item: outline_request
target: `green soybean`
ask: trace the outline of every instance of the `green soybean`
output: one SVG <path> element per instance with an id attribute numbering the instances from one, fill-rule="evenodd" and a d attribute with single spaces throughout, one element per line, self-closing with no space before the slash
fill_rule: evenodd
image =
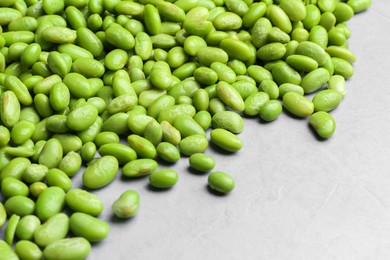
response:
<path id="1" fill-rule="evenodd" d="M 227 152 L 236 152 L 242 148 L 243 144 L 241 139 L 233 133 L 221 128 L 215 128 L 217 129 L 213 129 L 210 133 L 210 140 L 213 144 Z"/>
<path id="2" fill-rule="evenodd" d="M 283 97 L 283 102 L 284 106 L 289 112 L 298 117 L 305 117 L 309 116 L 313 113 L 314 109 L 314 106 L 311 100 L 295 92 L 287 92 Z"/>
<path id="3" fill-rule="evenodd" d="M 128 190 L 124 192 L 113 202 L 113 203 L 111 207 L 115 215 L 119 218 L 125 219 L 133 217 L 137 214 L 140 208 L 140 201 L 138 192 L 134 190 Z"/>
<path id="4" fill-rule="evenodd" d="M 24 216 L 20 219 L 15 232 L 16 236 L 21 240 L 32 240 L 34 236 L 34 234 L 37 229 L 41 224 L 41 222 L 37 216 L 33 215 L 28 215 Z"/>
<path id="5" fill-rule="evenodd" d="M 22 259 L 26 259 L 37 260 L 41 259 L 43 255 L 41 249 L 34 243 L 30 241 L 26 240 L 19 240 L 15 245 L 15 251 L 19 258 Z"/>
<path id="6" fill-rule="evenodd" d="M 149 175 L 149 182 L 152 187 L 161 189 L 165 189 L 173 187 L 177 182 L 178 180 L 178 173 L 175 171 L 171 169 L 163 169 L 155 171 Z"/>
<path id="7" fill-rule="evenodd" d="M 314 129 L 318 135 L 319 136 L 323 138 L 328 138 L 332 136 L 335 130 L 336 126 L 336 124 L 334 118 L 328 113 L 324 111 L 318 111 L 320 112 L 316 112 L 310 116 L 309 121 L 310 124 Z"/>
<path id="8" fill-rule="evenodd" d="M 79 212 L 74 212 L 70 217 L 69 221 L 69 225 L 70 229 L 75 236 L 83 237 L 84 238 L 91 242 L 97 242 L 102 240 L 108 236 L 109 230 L 109 224 L 95 217 L 85 213 Z M 93 229 L 89 228 L 93 226 Z"/>
<path id="9" fill-rule="evenodd" d="M 85 259 L 89 254 L 91 250 L 91 246 L 89 242 L 85 238 L 79 237 L 74 237 L 68 238 L 61 239 L 49 244 L 43 251 L 43 255 L 45 259 L 50 260 L 63 260 L 67 259 L 80 260 Z"/>
<path id="10" fill-rule="evenodd" d="M 99 158 L 87 166 L 88 167 L 84 170 L 82 178 L 84 186 L 91 189 L 98 189 L 103 187 L 109 184 L 114 179 L 117 174 L 119 167 L 118 161 L 115 157 L 110 155 L 106 155 Z"/>
<path id="11" fill-rule="evenodd" d="M 93 216 L 97 216 L 98 215 L 102 212 L 103 208 L 103 204 L 102 202 L 98 196 L 92 193 L 85 190 L 79 188 L 75 188 L 68 191 L 65 196 L 65 201 L 67 206 L 73 210 L 77 212 L 82 212 Z"/>
<path id="12" fill-rule="evenodd" d="M 34 240 L 39 246 L 44 247 L 55 241 L 65 238 L 69 230 L 69 218 L 66 214 L 62 213 L 57 213 L 49 218 L 41 225 L 37 227 L 34 233 Z"/>
<path id="13" fill-rule="evenodd" d="M 208 184 L 211 189 L 222 193 L 228 193 L 232 191 L 234 189 L 235 185 L 234 179 L 231 176 L 224 172 L 218 171 L 209 174 L 208 179 Z"/>
<path id="14" fill-rule="evenodd" d="M 203 153 L 194 153 L 196 154 L 192 154 L 189 158 L 189 161 L 190 167 L 198 171 L 203 172 L 207 172 L 211 170 L 215 167 L 216 161 L 215 163 L 215 159 L 208 155 Z"/>

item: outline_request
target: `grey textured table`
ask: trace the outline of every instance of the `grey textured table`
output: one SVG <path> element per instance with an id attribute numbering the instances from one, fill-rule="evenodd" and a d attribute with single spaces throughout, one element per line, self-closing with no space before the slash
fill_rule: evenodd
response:
<path id="1" fill-rule="evenodd" d="M 138 215 L 132 220 L 111 224 L 110 237 L 94 247 L 89 259 L 204 259 L 317 259 L 355 259 L 390 259 L 390 89 L 389 85 L 390 69 L 390 0 L 373 0 L 372 7 L 366 12 L 356 15 L 348 23 L 353 33 L 348 43 L 359 59 L 354 65 L 355 75 L 347 83 L 347 94 L 339 107 L 331 112 L 337 123 L 337 130 L 330 140 L 319 141 L 308 127 L 308 121 L 295 119 L 284 113 L 274 122 L 265 124 L 256 119 L 245 120 L 245 129 L 241 135 L 245 148 L 233 155 L 221 155 L 209 148 L 207 152 L 214 155 L 217 160 L 216 170 L 228 171 L 236 180 L 236 189 L 227 196 L 217 196 L 209 192 L 206 187 L 207 175 L 192 174 L 187 170 L 188 162 L 186 157 L 173 167 L 179 171 L 179 181 L 175 187 L 167 191 L 158 192 L 148 189 L 147 179 L 129 181 L 117 180 L 111 185 L 97 192 L 108 209 L 115 198 L 125 189 L 134 189 L 140 192 L 142 207 Z M 101 218 L 110 220 L 111 212 L 106 209 Z"/>
<path id="2" fill-rule="evenodd" d="M 89 259 L 97 260 L 102 259 L 121 260 L 178 259 L 183 260 L 198 259 L 207 260 L 264 259 L 277 260 L 281 259 L 320 260 L 390 259 L 390 88 L 389 84 L 390 70 L 390 0 L 373 0 L 372 8 L 355 16 L 348 23 L 353 33 L 348 43 L 359 59 L 354 65 L 355 75 L 347 83 L 347 94 L 339 107 L 331 112 L 337 123 L 337 130 L 331 139 L 323 141 L 318 140 L 308 126 L 308 120 L 293 119 L 284 112 L 275 122 L 263 124 L 256 118 L 245 120 L 245 129 L 241 135 L 245 148 L 233 155 L 222 155 L 209 148 L 206 153 L 214 155 L 217 160 L 216 170 L 226 171 L 236 179 L 236 189 L 228 196 L 216 196 L 207 189 L 207 176 L 188 172 L 188 159 L 184 158 L 173 167 L 179 172 L 179 181 L 175 187 L 166 191 L 151 191 L 146 178 L 129 181 L 119 177 L 112 184 L 95 192 L 104 200 L 105 209 L 100 218 L 110 222 L 111 228 L 109 236 L 103 242 L 94 245 Z M 125 189 L 136 189 L 141 195 L 141 208 L 136 218 L 119 222 L 112 217 L 111 204 Z M 75 187 L 81 184 L 80 175 L 75 178 Z"/>

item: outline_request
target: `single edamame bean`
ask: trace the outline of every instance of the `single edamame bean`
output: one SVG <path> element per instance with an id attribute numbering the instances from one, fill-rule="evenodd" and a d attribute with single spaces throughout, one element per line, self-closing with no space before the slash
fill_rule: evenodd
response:
<path id="1" fill-rule="evenodd" d="M 244 123 L 242 117 L 236 113 L 231 111 L 221 111 L 216 113 L 215 113 L 212 118 L 212 127 L 215 128 L 222 128 L 231 132 L 235 134 L 241 133 L 243 131 L 244 127 Z"/>
<path id="2" fill-rule="evenodd" d="M 127 141 L 132 149 L 134 149 L 138 157 L 143 158 L 148 158 L 153 159 L 156 155 L 156 149 L 152 143 L 148 140 L 145 138 L 135 134 L 132 134 L 128 136 Z"/>
<path id="3" fill-rule="evenodd" d="M 7 177 L 2 180 L 1 185 L 1 191 L 4 196 L 8 198 L 15 196 L 28 196 L 29 192 L 29 189 L 27 185 L 23 182 L 15 178 L 11 177 Z"/>
<path id="4" fill-rule="evenodd" d="M 217 171 L 209 174 L 208 179 L 208 184 L 211 189 L 222 193 L 228 193 L 232 191 L 234 189 L 235 185 L 234 179 L 231 176 L 224 172 Z"/>
<path id="5" fill-rule="evenodd" d="M 259 114 L 261 119 L 268 122 L 268 121 L 272 121 L 276 119 L 281 113 L 282 111 L 282 107 L 281 103 L 277 100 L 269 100 L 262 106 L 260 108 Z"/>
<path id="6" fill-rule="evenodd" d="M 65 201 L 65 194 L 64 190 L 58 187 L 54 186 L 46 188 L 39 196 L 36 202 L 35 212 L 38 217 L 41 221 L 45 221 L 47 220 L 58 213 L 63 209 Z"/>
<path id="7" fill-rule="evenodd" d="M 2 203 L 1 201 L 0 204 L 0 229 L 3 226 L 7 219 L 7 216 L 6 211 L 3 204 Z"/>
<path id="8" fill-rule="evenodd" d="M 0 240 L 0 251 L 3 253 L 0 255 L 0 259 L 3 260 L 19 260 L 19 258 L 18 256 L 12 248 L 6 241 L 2 240 Z"/>
<path id="9" fill-rule="evenodd" d="M 39 246 L 44 247 L 55 241 L 65 238 L 69 230 L 69 219 L 67 215 L 63 213 L 57 213 L 46 220 L 42 225 L 38 226 L 34 233 L 34 240 Z"/>
<path id="10" fill-rule="evenodd" d="M 215 167 L 216 161 L 215 163 L 215 159 L 208 155 L 203 153 L 194 153 L 196 154 L 192 154 L 189 158 L 189 161 L 190 167 L 198 171 L 203 172 L 207 172 L 211 170 Z"/>
<path id="11" fill-rule="evenodd" d="M 284 94 L 283 99 L 284 107 L 291 113 L 296 116 L 301 117 L 306 117 L 312 114 L 314 110 L 314 106 L 311 100 L 295 92 L 286 92 L 288 93 Z"/>
<path id="12" fill-rule="evenodd" d="M 4 204 L 4 208 L 6 209 L 7 214 L 11 216 L 11 215 L 15 214 L 22 217 L 28 215 L 30 215 L 34 213 L 35 205 L 34 201 L 26 196 L 17 195 L 11 197 L 6 200 Z"/>
<path id="13" fill-rule="evenodd" d="M 43 251 L 43 255 L 45 259 L 50 260 L 64 260 L 68 259 L 79 260 L 85 259 L 89 254 L 91 250 L 91 246 L 89 242 L 85 238 L 79 237 L 74 237 L 68 238 L 61 239 L 49 244 Z"/>
<path id="14" fill-rule="evenodd" d="M 82 212 L 93 216 L 97 216 L 98 215 L 102 212 L 103 208 L 103 204 L 99 197 L 96 195 L 85 190 L 77 188 L 73 189 L 72 189 L 66 193 L 65 198 L 66 205 L 73 210 L 77 212 Z"/>
<path id="15" fill-rule="evenodd" d="M 120 195 L 120 197 L 115 200 L 111 207 L 114 213 L 117 217 L 125 219 L 133 217 L 138 213 L 140 206 L 139 195 L 137 191 L 133 190 L 127 190 Z"/>
<path id="16" fill-rule="evenodd" d="M 70 217 L 69 221 L 69 225 L 70 229 L 75 236 L 82 237 L 86 239 L 90 242 L 97 242 L 102 240 L 107 237 L 110 229 L 108 223 L 105 222 L 95 217 L 85 213 L 79 212 L 74 212 Z"/>
<path id="17" fill-rule="evenodd" d="M 153 172 L 157 169 L 158 165 L 156 161 L 152 159 L 144 158 L 140 159 L 137 159 L 129 162 L 125 165 L 123 166 L 122 170 L 122 174 L 127 177 L 139 177 L 151 174 Z"/>
<path id="18" fill-rule="evenodd" d="M 8 223 L 5 232 L 5 241 L 8 245 L 12 245 L 14 238 L 16 228 L 20 219 L 20 216 L 16 214 L 12 214 L 10 218 L 8 219 Z M 4 241 L 2 240 L 0 240 L 0 241 Z"/>
<path id="19" fill-rule="evenodd" d="M 327 84 L 328 88 L 328 89 L 332 89 L 336 91 L 343 96 L 346 94 L 346 88 L 345 79 L 343 76 L 339 75 L 334 75 L 332 76 L 331 76 Z"/>
<path id="20" fill-rule="evenodd" d="M 260 110 L 261 107 L 269 100 L 269 96 L 267 93 L 263 92 L 256 92 L 245 99 L 245 108 L 244 113 L 245 115 L 254 116 L 258 114 Z"/>
<path id="21" fill-rule="evenodd" d="M 66 193 L 72 186 L 72 182 L 68 175 L 66 173 L 59 169 L 53 168 L 48 171 L 45 177 L 45 179 L 48 185 L 51 186 L 55 186 L 59 187 L 65 191 Z"/>
<path id="22" fill-rule="evenodd" d="M 41 225 L 41 220 L 40 222 L 39 218 L 34 215 L 26 215 L 21 218 L 16 228 L 15 235 L 21 240 L 32 240 L 34 236 L 34 234 L 37 228 Z"/>
<path id="23" fill-rule="evenodd" d="M 160 158 L 167 162 L 172 163 L 173 163 L 177 162 L 180 158 L 180 153 L 176 146 L 168 142 L 162 142 L 158 144 L 156 148 L 157 154 Z"/>
<path id="24" fill-rule="evenodd" d="M 123 165 L 130 161 L 134 160 L 138 157 L 136 153 L 133 149 L 126 145 L 119 143 L 109 143 L 101 146 L 98 150 L 99 154 L 102 156 L 110 155 L 115 157 L 120 165 Z"/>
<path id="25" fill-rule="evenodd" d="M 192 135 L 184 138 L 180 141 L 179 146 L 180 152 L 185 155 L 189 156 L 195 153 L 200 153 L 205 151 L 208 146 L 208 142 L 205 136 L 201 135 Z"/>
<path id="26" fill-rule="evenodd" d="M 228 152 L 236 152 L 242 148 L 242 140 L 237 136 L 231 132 L 227 130 L 220 128 L 215 128 L 217 129 L 213 129 L 210 133 L 210 141 L 218 147 Z"/>
<path id="27" fill-rule="evenodd" d="M 331 89 L 327 89 L 319 92 L 313 97 L 312 101 L 314 105 L 314 110 L 317 111 L 323 111 L 328 112 L 336 108 L 340 103 L 342 99 L 342 95 L 335 90 Z"/>
<path id="28" fill-rule="evenodd" d="M 155 171 L 149 175 L 149 182 L 152 187 L 161 189 L 165 189 L 173 187 L 177 182 L 178 180 L 178 173 L 175 171 L 171 169 L 163 169 Z"/>
<path id="29" fill-rule="evenodd" d="M 319 136 L 323 138 L 328 138 L 332 136 L 335 130 L 336 126 L 336 124 L 332 116 L 328 113 L 324 111 L 320 111 L 311 115 L 309 119 L 309 122 Z"/>
<path id="30" fill-rule="evenodd" d="M 323 85 L 327 83 L 330 78 L 330 75 L 328 71 L 324 68 L 318 68 L 314 70 L 305 75 L 300 84 L 304 90 L 305 94 L 311 93 L 321 88 Z"/>
<path id="31" fill-rule="evenodd" d="M 43 254 L 42 253 L 41 249 L 34 243 L 30 241 L 26 240 L 19 240 L 15 245 L 15 251 L 19 258 L 23 260 L 23 259 L 38 260 L 42 259 Z"/>
<path id="32" fill-rule="evenodd" d="M 84 172 L 82 177 L 84 186 L 91 189 L 96 189 L 101 188 L 109 184 L 114 179 L 117 174 L 119 167 L 118 160 L 113 156 L 107 155 L 99 158 L 95 160 L 95 161 L 88 165 Z"/>

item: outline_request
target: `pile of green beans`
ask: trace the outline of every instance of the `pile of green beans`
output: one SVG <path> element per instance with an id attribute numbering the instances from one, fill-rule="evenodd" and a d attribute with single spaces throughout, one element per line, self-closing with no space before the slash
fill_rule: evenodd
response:
<path id="1" fill-rule="evenodd" d="M 285 110 L 291 117 L 308 118 L 308 125 L 321 138 L 330 138 L 337 127 L 330 112 L 337 108 L 346 92 L 346 80 L 353 76 L 356 57 L 348 47 L 348 39 L 352 33 L 346 24 L 354 15 L 369 8 L 372 0 L 170 0 L 1 0 L 0 5 L 0 159 L 0 228 L 5 227 L 5 239 L 0 241 L 0 259 L 85 259 L 91 251 L 91 244 L 102 240 L 109 234 L 109 224 L 98 218 L 103 209 L 102 201 L 92 192 L 111 183 L 120 171 L 125 178 L 147 177 L 154 189 L 169 189 L 178 182 L 179 175 L 175 170 L 157 165 L 158 159 L 172 165 L 185 156 L 194 171 L 209 173 L 207 179 L 210 189 L 220 193 L 228 193 L 234 189 L 234 179 L 227 173 L 214 170 L 216 161 L 205 152 L 211 142 L 217 150 L 234 154 L 244 145 L 239 135 L 244 129 L 243 117 L 259 117 L 263 121 L 274 121 Z M 140 200 L 137 190 L 125 190 L 112 204 L 112 212 L 119 218 L 133 218 L 139 210 Z M 78 173 L 82 174 L 83 184 L 89 191 L 72 187 L 72 177 Z M 63 213 L 68 208 L 70 215 Z"/>

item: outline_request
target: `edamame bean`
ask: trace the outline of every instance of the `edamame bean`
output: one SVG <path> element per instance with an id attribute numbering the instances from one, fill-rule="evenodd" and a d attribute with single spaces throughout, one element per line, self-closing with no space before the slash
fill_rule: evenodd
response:
<path id="1" fill-rule="evenodd" d="M 15 251 L 19 258 L 22 259 L 26 259 L 37 260 L 41 259 L 43 255 L 41 249 L 34 243 L 30 241 L 26 240 L 19 240 L 15 245 Z"/>
<path id="2" fill-rule="evenodd" d="M 119 167 L 118 161 L 115 157 L 110 155 L 106 155 L 99 158 L 95 160 L 95 161 L 88 165 L 84 172 L 82 177 L 84 186 L 91 189 L 96 189 L 101 188 L 109 184 L 114 179 L 117 174 Z"/>
<path id="3" fill-rule="evenodd" d="M 68 259 L 79 260 L 85 259 L 89 254 L 91 250 L 91 246 L 89 242 L 85 238 L 79 237 L 74 237 L 68 238 L 61 239 L 49 244 L 43 251 L 43 255 L 45 259 L 50 260 L 64 260 Z"/>
<path id="4" fill-rule="evenodd" d="M 316 93 L 312 100 L 312 101 L 314 105 L 314 110 L 317 111 L 323 111 L 328 112 L 336 108 L 340 103 L 342 99 L 342 95 L 335 90 L 331 89 L 325 89 L 327 90 L 318 91 L 320 92 Z"/>
<path id="5" fill-rule="evenodd" d="M 335 130 L 336 126 L 336 124 L 332 116 L 328 113 L 324 111 L 320 111 L 311 115 L 309 119 L 309 122 L 319 136 L 323 138 L 328 138 L 332 136 Z"/>
<path id="6" fill-rule="evenodd" d="M 208 184 L 211 189 L 222 193 L 228 193 L 232 191 L 234 189 L 235 185 L 234 179 L 231 176 L 224 172 L 218 171 L 209 174 L 208 179 Z"/>
<path id="7" fill-rule="evenodd" d="M 95 217 L 85 213 L 79 212 L 74 212 L 70 217 L 69 221 L 69 225 L 70 229 L 75 236 L 83 237 L 91 242 L 97 242 L 102 240 L 108 236 L 109 230 L 109 224 Z M 93 229 L 90 228 L 93 227 Z"/>
<path id="8" fill-rule="evenodd" d="M 98 215 L 102 212 L 103 208 L 103 204 L 99 197 L 96 195 L 85 190 L 77 188 L 68 191 L 65 196 L 65 201 L 67 206 L 73 210 L 77 212 L 82 212 L 93 216 L 97 216 Z"/>
<path id="9" fill-rule="evenodd" d="M 163 169 L 155 171 L 149 175 L 149 182 L 152 187 L 161 189 L 165 189 L 173 187 L 177 182 L 178 180 L 178 173 L 175 171 L 171 169 Z"/>
<path id="10" fill-rule="evenodd" d="M 143 158 L 148 158 L 153 159 L 156 155 L 156 149 L 152 143 L 148 140 L 143 137 L 140 136 L 135 134 L 132 134 L 128 136 L 127 141 L 132 149 L 134 149 L 138 157 Z"/>
<path id="11" fill-rule="evenodd" d="M 218 147 L 228 152 L 236 152 L 242 148 L 242 140 L 237 136 L 231 132 L 227 130 L 220 128 L 215 128 L 217 129 L 213 129 L 210 133 L 210 141 Z"/>
<path id="12" fill-rule="evenodd" d="M 281 103 L 277 100 L 268 100 L 264 105 L 260 107 L 259 114 L 261 119 L 268 122 L 268 121 L 272 121 L 276 119 L 281 113 L 282 111 L 282 107 Z"/>
<path id="13" fill-rule="evenodd" d="M 137 191 L 133 190 L 127 190 L 120 195 L 120 197 L 115 200 L 111 207 L 115 215 L 120 218 L 129 218 L 133 217 L 138 213 L 140 206 L 139 195 Z"/>
<path id="14" fill-rule="evenodd" d="M 41 221 L 45 221 L 47 220 L 58 213 L 63 209 L 65 202 L 65 194 L 64 190 L 58 187 L 54 186 L 50 187 L 49 187 L 42 192 L 38 197 L 36 202 L 35 213 Z"/>
<path id="15" fill-rule="evenodd" d="M 41 225 L 41 220 L 40 222 L 39 218 L 34 215 L 26 215 L 21 218 L 16 228 L 15 235 L 21 240 L 32 240 L 34 236 L 34 234 L 37 228 Z"/>
<path id="16" fill-rule="evenodd" d="M 0 240 L 0 251 L 3 253 L 0 255 L 0 259 L 3 260 L 19 260 L 19 258 L 17 254 L 16 254 L 12 248 L 6 241 L 2 240 Z"/>
<path id="17" fill-rule="evenodd" d="M 189 158 L 189 161 L 190 167 L 198 171 L 203 172 L 207 172 L 211 170 L 215 167 L 216 161 L 215 163 L 215 159 L 208 155 L 203 153 L 194 153 L 196 154 L 192 154 Z"/>
<path id="18" fill-rule="evenodd" d="M 162 142 L 158 144 L 156 148 L 157 154 L 160 158 L 167 162 L 172 163 L 173 163 L 177 162 L 180 158 L 180 153 L 176 146 L 168 142 Z"/>
<path id="19" fill-rule="evenodd" d="M 55 241 L 65 238 L 68 233 L 69 229 L 69 219 L 67 215 L 63 213 L 56 213 L 45 221 L 43 224 L 37 227 L 34 233 L 34 240 L 40 247 L 45 247 Z"/>
<path id="20" fill-rule="evenodd" d="M 6 211 L 3 204 L 0 201 L 0 227 L 2 227 L 6 221 L 7 219 Z"/>
<path id="21" fill-rule="evenodd" d="M 34 213 L 35 205 L 34 201 L 26 196 L 17 195 L 11 197 L 6 200 L 4 204 L 4 208 L 6 209 L 7 214 L 11 216 L 11 215 L 15 214 L 22 217 L 23 216 L 30 215 Z"/>
<path id="22" fill-rule="evenodd" d="M 110 155 L 115 157 L 120 165 L 123 165 L 130 161 L 134 160 L 138 157 L 136 153 L 133 149 L 126 145 L 119 143 L 109 143 L 101 146 L 98 150 L 99 154 L 102 156 Z"/>
<path id="23" fill-rule="evenodd" d="M 243 131 L 244 127 L 244 123 L 242 117 L 236 113 L 231 111 L 221 111 L 216 113 L 215 113 L 212 118 L 212 127 L 215 128 L 221 128 L 229 131 L 235 134 L 241 133 Z"/>
<path id="24" fill-rule="evenodd" d="M 284 107 L 291 113 L 296 116 L 301 117 L 306 117 L 312 114 L 314 110 L 314 106 L 311 100 L 295 92 L 286 92 L 288 93 L 284 94 L 283 99 Z"/>
<path id="25" fill-rule="evenodd" d="M 335 75 L 331 76 L 327 84 L 328 88 L 328 89 L 332 89 L 336 91 L 343 96 L 346 94 L 345 78 L 343 76 L 339 75 Z"/>
<path id="26" fill-rule="evenodd" d="M 305 75 L 300 85 L 301 85 L 304 90 L 305 94 L 311 93 L 321 88 L 330 78 L 330 76 L 329 71 L 323 68 L 318 68 L 314 70 Z"/>

